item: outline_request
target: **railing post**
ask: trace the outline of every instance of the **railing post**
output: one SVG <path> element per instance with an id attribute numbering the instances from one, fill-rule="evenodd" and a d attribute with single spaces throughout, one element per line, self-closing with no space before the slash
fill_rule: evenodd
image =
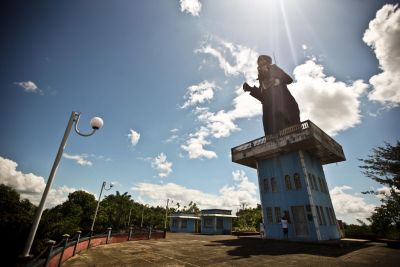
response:
<path id="1" fill-rule="evenodd" d="M 77 239 L 77 240 L 75 244 L 73 252 L 73 256 L 75 256 L 76 250 L 77 247 L 80 241 L 80 237 L 82 232 L 81 231 L 77 231 L 77 236 L 78 234 Z"/>
<path id="2" fill-rule="evenodd" d="M 133 228 L 134 227 L 130 226 L 129 229 L 128 241 L 130 241 L 132 236 Z"/>
<path id="3" fill-rule="evenodd" d="M 45 262 L 44 267 L 47 267 L 50 260 L 51 255 L 53 251 L 54 246 L 56 242 L 57 241 L 51 240 L 49 240 L 45 243 L 48 245 L 49 249 L 49 251 Z"/>
<path id="4" fill-rule="evenodd" d="M 152 238 L 151 237 L 152 227 L 151 225 L 149 226 L 148 239 Z"/>
<path id="5" fill-rule="evenodd" d="M 91 241 L 93 234 L 93 230 L 90 230 L 90 234 L 88 242 L 87 249 L 91 248 L 90 247 Z"/>
<path id="6" fill-rule="evenodd" d="M 62 260 L 66 246 L 67 246 L 68 240 L 70 236 L 71 235 L 65 234 L 63 235 L 64 239 L 64 244 L 59 260 L 58 267 L 61 266 Z"/>
<path id="7" fill-rule="evenodd" d="M 112 228 L 111 227 L 107 228 L 108 232 L 108 233 L 106 241 L 106 243 L 107 245 L 111 237 L 111 232 Z"/>

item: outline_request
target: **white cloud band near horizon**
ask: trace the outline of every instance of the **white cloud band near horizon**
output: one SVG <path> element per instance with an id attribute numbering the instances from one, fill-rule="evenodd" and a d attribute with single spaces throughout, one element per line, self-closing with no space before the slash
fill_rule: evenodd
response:
<path id="1" fill-rule="evenodd" d="M 36 175 L 32 173 L 24 173 L 17 170 L 18 164 L 12 160 L 0 157 L 0 183 L 10 187 L 16 190 L 20 194 L 22 199 L 28 199 L 32 204 L 38 205 L 39 203 L 46 185 L 44 178 L 41 176 Z M 64 185 L 64 186 L 54 188 L 50 190 L 47 199 L 45 207 L 48 208 L 60 204 L 66 200 L 69 193 L 76 191 L 77 189 L 68 187 Z"/>
<path id="2" fill-rule="evenodd" d="M 218 208 L 235 209 L 243 203 L 250 207 L 255 207 L 259 202 L 257 192 L 257 185 L 249 180 L 244 171 L 240 170 L 232 172 L 233 185 L 225 185 L 219 189 L 218 194 L 206 193 L 196 189 L 191 189 L 184 186 L 173 183 L 162 184 L 142 183 L 138 183 L 130 189 L 137 193 L 141 199 L 145 198 L 149 199 L 149 204 L 163 206 L 166 199 L 171 199 L 182 204 L 186 203 L 187 204 L 191 201 L 195 202 L 201 209 L 212 208 Z"/>
<path id="3" fill-rule="evenodd" d="M 131 190 L 137 193 L 139 199 L 149 199 L 148 204 L 155 205 L 163 205 L 166 198 L 173 199 L 181 204 L 193 201 L 197 203 L 200 208 L 220 208 L 235 209 L 244 203 L 249 207 L 255 207 L 260 201 L 258 193 L 258 185 L 250 181 L 243 170 L 237 170 L 232 172 L 232 183 L 224 185 L 218 190 L 218 194 L 206 193 L 196 189 L 192 189 L 175 183 L 160 184 L 144 183 L 137 183 Z M 22 199 L 28 199 L 32 204 L 38 205 L 46 184 L 43 177 L 30 173 L 24 173 L 17 170 L 18 164 L 12 160 L 0 157 L 0 183 L 15 189 L 20 194 Z M 366 203 L 365 198 L 349 193 L 352 188 L 346 185 L 341 186 L 337 186 L 330 190 L 331 198 L 337 218 L 349 223 L 357 223 L 356 219 L 366 220 L 374 209 L 375 205 Z M 78 190 L 64 185 L 50 190 L 47 200 L 46 209 L 62 203 L 67 200 L 68 194 Z M 380 195 L 388 192 L 388 188 L 383 187 L 376 190 Z"/>
<path id="4" fill-rule="evenodd" d="M 330 194 L 337 219 L 339 219 L 347 223 L 357 224 L 357 219 L 361 220 L 365 222 L 367 218 L 371 216 L 373 211 L 376 206 L 372 204 L 368 204 L 363 197 L 354 195 L 347 192 L 353 189 L 352 187 L 345 185 L 341 186 L 336 186 L 330 190 Z"/>

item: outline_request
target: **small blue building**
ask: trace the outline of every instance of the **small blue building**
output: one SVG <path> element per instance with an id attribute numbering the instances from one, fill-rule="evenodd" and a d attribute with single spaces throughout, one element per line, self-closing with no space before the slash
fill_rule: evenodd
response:
<path id="1" fill-rule="evenodd" d="M 232 231 L 232 218 L 237 217 L 231 214 L 231 210 L 215 209 L 207 209 L 201 211 L 201 234 L 230 234 Z"/>
<path id="2" fill-rule="evenodd" d="M 175 213 L 168 217 L 170 217 L 170 231 L 173 232 L 178 232 L 195 233 L 199 232 L 200 218 L 200 217 L 193 214 Z"/>
<path id="3" fill-rule="evenodd" d="M 267 238 L 283 238 L 281 219 L 284 215 L 288 221 L 288 238 L 295 240 L 320 240 L 339 239 L 340 235 L 338 226 L 322 166 L 326 164 L 343 161 L 345 157 L 341 146 L 318 127 L 310 121 L 306 121 L 282 130 L 278 134 L 260 138 L 241 145 L 232 149 L 232 161 L 250 167 L 257 169 L 262 209 L 264 231 Z"/>

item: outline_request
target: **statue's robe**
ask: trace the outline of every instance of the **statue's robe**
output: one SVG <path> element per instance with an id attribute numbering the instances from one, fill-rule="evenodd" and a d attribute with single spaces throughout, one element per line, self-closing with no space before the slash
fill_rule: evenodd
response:
<path id="1" fill-rule="evenodd" d="M 280 130 L 296 124 L 300 124 L 300 114 L 298 105 L 296 101 L 289 91 L 287 85 L 293 82 L 292 78 L 276 65 L 269 65 L 269 73 L 262 73 L 259 68 L 259 77 L 260 87 L 253 87 L 250 94 L 261 102 L 263 107 L 263 123 L 265 135 L 277 134 Z M 279 85 L 274 85 L 275 78 L 279 80 Z"/>

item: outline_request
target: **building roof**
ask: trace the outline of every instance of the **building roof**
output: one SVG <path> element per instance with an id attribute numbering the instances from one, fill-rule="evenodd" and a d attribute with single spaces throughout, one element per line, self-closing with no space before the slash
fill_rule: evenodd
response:
<path id="1" fill-rule="evenodd" d="M 232 211 L 233 210 L 221 209 L 203 209 L 202 211 L 201 209 L 201 214 L 216 214 L 231 215 Z"/>
<path id="2" fill-rule="evenodd" d="M 167 217 L 173 218 L 177 218 L 192 219 L 196 219 L 200 220 L 200 217 L 195 215 L 196 214 L 187 214 L 179 213 L 175 213 Z"/>
<path id="3" fill-rule="evenodd" d="M 238 217 L 236 215 L 224 214 L 201 214 L 201 217 L 225 217 L 234 218 Z"/>

